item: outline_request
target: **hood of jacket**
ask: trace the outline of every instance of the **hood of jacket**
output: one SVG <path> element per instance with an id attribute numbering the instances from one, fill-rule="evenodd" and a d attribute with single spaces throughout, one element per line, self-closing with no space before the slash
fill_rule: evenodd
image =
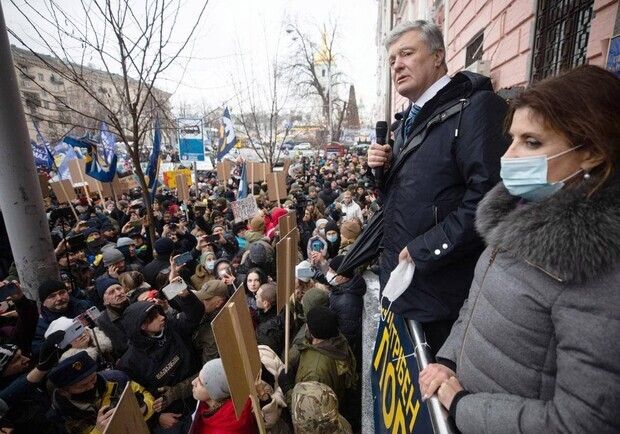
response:
<path id="1" fill-rule="evenodd" d="M 162 337 L 158 338 L 148 336 L 142 332 L 141 327 L 145 320 L 148 314 L 148 309 L 154 305 L 151 301 L 140 301 L 132 304 L 126 309 L 121 320 L 129 341 L 138 348 L 147 348 L 155 344 L 159 340 L 166 339 L 168 332 L 168 326 L 164 326 L 164 331 Z"/>
<path id="2" fill-rule="evenodd" d="M 343 284 L 331 287 L 331 291 L 333 295 L 339 295 L 347 293 L 359 296 L 363 296 L 366 292 L 367 287 L 364 279 L 360 274 L 355 274 L 353 278 Z"/>
<path id="3" fill-rule="evenodd" d="M 510 195 L 502 183 L 493 188 L 479 204 L 476 219 L 476 228 L 491 248 L 504 250 L 538 268 L 557 280 L 566 283 L 585 283 L 611 271 L 620 259 L 620 176 L 612 179 L 588 199 L 587 194 L 597 181 L 593 178 L 573 188 L 565 188 L 545 200 L 538 202 L 524 202 Z"/>
<path id="4" fill-rule="evenodd" d="M 309 338 L 307 331 L 306 337 L 303 341 L 298 343 L 300 352 L 307 350 L 316 351 L 329 357 L 338 360 L 347 360 L 350 350 L 346 338 L 341 334 L 335 337 L 327 339 L 315 345 L 311 344 Z"/>

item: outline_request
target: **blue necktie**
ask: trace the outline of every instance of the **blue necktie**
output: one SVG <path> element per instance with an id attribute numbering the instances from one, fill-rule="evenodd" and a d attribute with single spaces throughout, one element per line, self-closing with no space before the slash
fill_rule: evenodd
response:
<path id="1" fill-rule="evenodd" d="M 405 126 L 404 130 L 405 134 L 404 138 L 407 139 L 410 134 L 412 133 L 414 121 L 418 114 L 421 109 L 422 108 L 416 105 L 413 105 L 411 109 L 405 122 Z"/>

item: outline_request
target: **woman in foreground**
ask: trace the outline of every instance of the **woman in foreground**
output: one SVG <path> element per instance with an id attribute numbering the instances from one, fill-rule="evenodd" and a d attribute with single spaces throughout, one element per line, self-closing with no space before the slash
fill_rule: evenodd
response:
<path id="1" fill-rule="evenodd" d="M 449 337 L 437 356 L 438 363 L 429 365 L 420 375 L 420 388 L 425 397 L 436 393 L 462 433 L 517 433 L 557 432 L 604 433 L 620 431 L 620 255 L 620 178 L 617 173 L 620 160 L 620 79 L 598 67 L 584 65 L 560 77 L 541 81 L 514 99 L 507 121 L 512 142 L 501 162 L 502 182 L 487 194 L 477 210 L 477 229 L 489 245 L 479 260 L 469 296 Z"/>

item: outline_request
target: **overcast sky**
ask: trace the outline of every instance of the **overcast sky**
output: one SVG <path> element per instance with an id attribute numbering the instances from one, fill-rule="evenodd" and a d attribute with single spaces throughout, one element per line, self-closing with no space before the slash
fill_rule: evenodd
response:
<path id="1" fill-rule="evenodd" d="M 210 0 L 205 14 L 191 44 L 174 69 L 170 70 L 158 85 L 165 90 L 174 92 L 173 105 L 183 102 L 211 107 L 217 107 L 228 101 L 234 106 L 235 88 L 232 83 L 244 75 L 242 64 L 255 82 L 266 80 L 266 59 L 284 58 L 291 52 L 290 37 L 286 32 L 286 23 L 295 22 L 309 32 L 313 32 L 318 36 L 318 29 L 323 23 L 338 22 L 339 32 L 336 49 L 342 56 L 339 67 L 346 75 L 348 80 L 355 85 L 358 99 L 365 107 L 365 112 L 370 113 L 376 98 L 376 59 L 375 36 L 377 0 Z M 10 2 L 3 2 L 7 24 L 14 31 L 36 46 L 36 41 L 30 38 L 32 31 Z M 201 8 L 202 0 L 183 0 L 183 9 L 178 28 L 180 41 L 183 32 Z M 60 4 L 64 6 L 75 0 L 61 0 Z"/>

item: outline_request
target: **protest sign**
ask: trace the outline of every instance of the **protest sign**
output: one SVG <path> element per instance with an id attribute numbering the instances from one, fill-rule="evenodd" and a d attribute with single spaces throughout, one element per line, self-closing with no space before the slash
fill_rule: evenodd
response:
<path id="1" fill-rule="evenodd" d="M 288 213 L 280 218 L 278 222 L 279 226 L 280 237 L 284 237 L 288 235 L 291 231 L 297 227 L 297 219 L 295 211 L 289 211 Z"/>
<path id="2" fill-rule="evenodd" d="M 248 183 L 253 184 L 259 183 L 266 180 L 268 175 L 270 172 L 268 164 L 264 163 L 249 162 L 247 163 L 248 171 Z"/>
<path id="3" fill-rule="evenodd" d="M 249 396 L 252 401 L 254 413 L 261 433 L 265 432 L 264 422 L 254 383 L 260 378 L 261 363 L 257 345 L 255 333 L 245 295 L 244 287 L 239 287 L 211 323 L 219 353 L 223 364 L 237 419 L 241 414 Z"/>
<path id="4" fill-rule="evenodd" d="M 106 428 L 103 434 L 147 434 L 150 432 L 145 421 L 134 393 L 128 381 L 125 387 Z"/>
<path id="5" fill-rule="evenodd" d="M 277 285 L 277 312 L 279 313 L 284 307 L 285 311 L 285 340 L 284 359 L 285 369 L 288 373 L 288 358 L 290 339 L 290 305 L 289 301 L 292 293 L 295 287 L 295 267 L 297 264 L 297 253 L 295 237 L 287 236 L 279 241 L 276 246 Z"/>
<path id="6" fill-rule="evenodd" d="M 231 208 L 235 219 L 235 223 L 241 222 L 253 218 L 259 211 L 256 201 L 255 197 L 252 195 L 247 196 L 247 197 L 230 203 Z"/>
<path id="7" fill-rule="evenodd" d="M 49 197 L 49 180 L 48 176 L 42 174 L 38 174 L 38 179 L 42 194 L 42 197 L 45 198 Z"/>
<path id="8" fill-rule="evenodd" d="M 164 183 L 167 187 L 172 189 L 177 188 L 176 179 L 176 175 L 182 174 L 186 176 L 185 180 L 186 180 L 188 186 L 192 185 L 191 175 L 193 170 L 185 168 L 186 169 L 181 169 L 163 172 L 163 179 Z"/>
<path id="9" fill-rule="evenodd" d="M 175 182 L 177 187 L 177 195 L 178 199 L 184 201 L 182 202 L 186 203 L 190 200 L 189 193 L 189 189 L 187 186 L 187 181 L 184 174 L 177 174 Z"/>
<path id="10" fill-rule="evenodd" d="M 49 183 L 52 188 L 52 190 L 57 199 L 59 203 L 67 203 L 73 200 L 77 199 L 75 192 L 72 185 L 71 181 L 67 179 L 62 180 Z"/>
<path id="11" fill-rule="evenodd" d="M 232 170 L 233 163 L 229 160 L 223 160 L 217 164 L 217 176 L 220 183 L 226 184 L 230 178 Z"/>
<path id="12" fill-rule="evenodd" d="M 422 404 L 418 383 L 419 372 L 416 360 L 413 356 L 415 347 L 404 318 L 382 307 L 386 319 L 380 321 L 375 344 L 371 367 L 371 379 L 375 425 L 375 432 L 383 434 L 401 433 L 432 434 L 433 430 L 427 405 Z"/>
<path id="13" fill-rule="evenodd" d="M 267 175 L 267 182 L 268 196 L 270 201 L 279 201 L 287 197 L 286 176 L 283 172 L 272 172 Z"/>
<path id="14" fill-rule="evenodd" d="M 202 119 L 177 119 L 179 138 L 179 158 L 182 162 L 187 161 L 205 161 L 205 153 L 203 139 Z"/>

